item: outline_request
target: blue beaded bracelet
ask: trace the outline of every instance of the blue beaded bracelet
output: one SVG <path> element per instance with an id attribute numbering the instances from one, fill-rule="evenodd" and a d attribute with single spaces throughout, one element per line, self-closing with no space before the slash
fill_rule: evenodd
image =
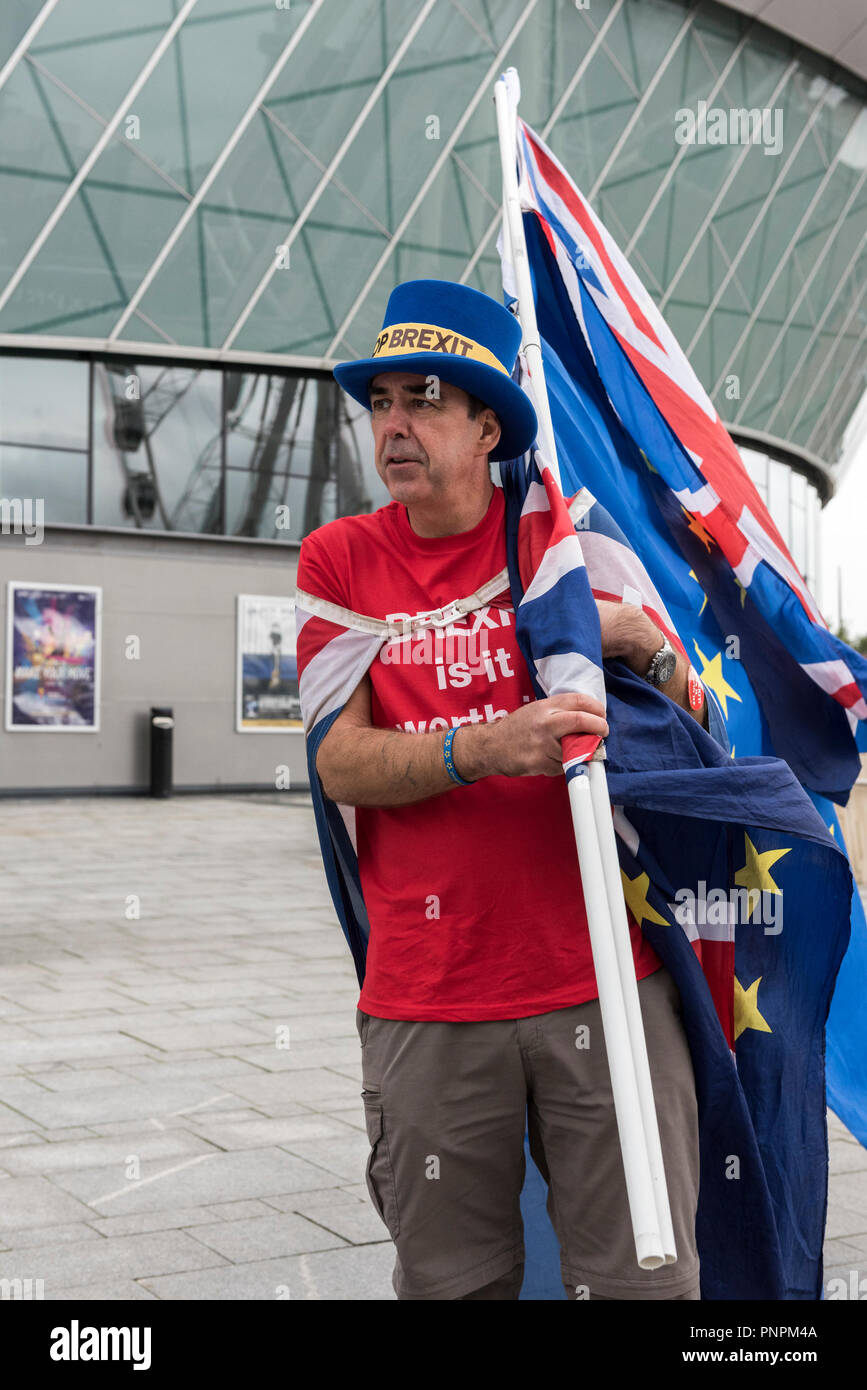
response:
<path id="1" fill-rule="evenodd" d="M 453 760 L 452 745 L 458 726 L 454 726 L 447 732 L 443 746 L 443 756 L 446 769 L 451 779 L 456 783 L 463 786 L 470 785 L 474 779 L 467 780 L 457 773 Z"/>

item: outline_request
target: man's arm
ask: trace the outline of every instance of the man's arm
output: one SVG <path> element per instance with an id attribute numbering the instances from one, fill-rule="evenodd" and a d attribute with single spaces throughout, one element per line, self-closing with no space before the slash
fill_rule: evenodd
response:
<path id="1" fill-rule="evenodd" d="M 366 673 L 321 743 L 315 764 L 328 798 L 353 806 L 388 807 L 411 804 L 458 788 L 444 767 L 443 746 L 447 730 L 421 734 L 381 729 L 372 725 L 370 677 Z M 587 732 L 608 735 L 602 703 L 584 694 L 563 694 L 532 702 L 492 723 L 461 725 L 451 747 L 457 774 L 472 782 L 486 776 L 562 775 L 561 738 L 568 734 Z M 638 607 L 599 601 L 603 656 L 620 658 L 638 674 L 643 675 L 663 640 L 659 628 Z M 708 728 L 707 699 L 698 711 L 690 706 L 688 688 L 689 663 L 678 652 L 675 673 L 661 690 Z"/>
<path id="2" fill-rule="evenodd" d="M 644 676 L 654 655 L 662 646 L 663 634 L 657 625 L 637 606 L 597 600 L 600 617 L 603 656 L 621 658 L 636 674 Z M 690 704 L 688 675 L 690 667 L 689 662 L 677 651 L 675 671 L 669 681 L 657 688 L 692 715 L 704 728 L 708 730 L 708 699 L 703 697 L 701 707 L 697 709 Z"/>
<path id="3" fill-rule="evenodd" d="M 451 791 L 458 788 L 444 767 L 443 746 L 447 730 L 421 734 L 386 730 L 371 725 L 370 676 L 365 675 L 321 743 L 315 763 L 326 795 L 334 801 L 356 806 L 387 807 L 406 805 Z M 453 741 L 452 754 L 457 773 L 471 782 L 486 776 L 562 775 L 561 737 L 568 734 L 586 732 L 607 736 L 608 728 L 601 702 L 581 694 L 564 694 L 532 702 L 493 723 L 461 725 Z"/>

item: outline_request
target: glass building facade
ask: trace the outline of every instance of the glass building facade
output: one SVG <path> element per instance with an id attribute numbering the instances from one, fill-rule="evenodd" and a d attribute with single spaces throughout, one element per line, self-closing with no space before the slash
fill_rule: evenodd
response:
<path id="1" fill-rule="evenodd" d="M 367 418 L 332 383 L 331 364 L 370 351 L 391 286 L 415 275 L 461 280 L 499 298 L 500 169 L 491 94 L 493 80 L 510 64 L 521 72 L 523 115 L 554 149 L 635 266 L 735 437 L 804 573 L 815 579 L 815 516 L 846 425 L 865 388 L 867 256 L 867 87 L 859 77 L 733 9 L 669 0 L 324 0 L 94 0 L 10 0 L 0 14 L 0 495 L 44 497 L 46 523 L 254 537 L 291 542 L 331 517 L 377 506 L 386 498 L 372 464 Z M 677 143 L 678 121 L 704 109 L 768 110 L 780 142 Z"/>

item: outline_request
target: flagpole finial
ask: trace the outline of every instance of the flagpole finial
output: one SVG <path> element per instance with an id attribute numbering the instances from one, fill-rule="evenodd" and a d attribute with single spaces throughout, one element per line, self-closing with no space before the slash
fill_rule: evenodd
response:
<path id="1" fill-rule="evenodd" d="M 510 67 L 505 70 L 500 79 L 504 84 L 507 90 L 512 105 L 515 106 L 520 102 L 521 91 L 519 74 L 515 67 Z"/>

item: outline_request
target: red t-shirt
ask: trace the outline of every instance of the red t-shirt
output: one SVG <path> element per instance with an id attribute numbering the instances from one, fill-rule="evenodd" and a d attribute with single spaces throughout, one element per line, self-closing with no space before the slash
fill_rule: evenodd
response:
<path id="1" fill-rule="evenodd" d="M 356 827 L 359 870 L 371 931 L 359 1009 L 378 1017 L 408 1020 L 477 1021 L 529 1016 L 595 999 L 597 991 L 565 778 L 492 776 L 433 798 L 393 808 L 357 808 Z M 369 515 L 339 519 L 310 534 L 302 544 L 297 581 L 299 588 L 376 619 L 418 614 L 472 594 L 506 566 L 504 495 L 496 487 L 487 514 L 471 531 L 431 540 L 414 534 L 404 505 L 393 502 Z M 370 668 L 373 724 L 410 733 L 500 718 L 536 697 L 516 637 L 508 582 L 496 599 L 438 637 L 422 634 L 384 646 Z M 652 973 L 661 963 L 629 917 L 638 979 Z"/>

